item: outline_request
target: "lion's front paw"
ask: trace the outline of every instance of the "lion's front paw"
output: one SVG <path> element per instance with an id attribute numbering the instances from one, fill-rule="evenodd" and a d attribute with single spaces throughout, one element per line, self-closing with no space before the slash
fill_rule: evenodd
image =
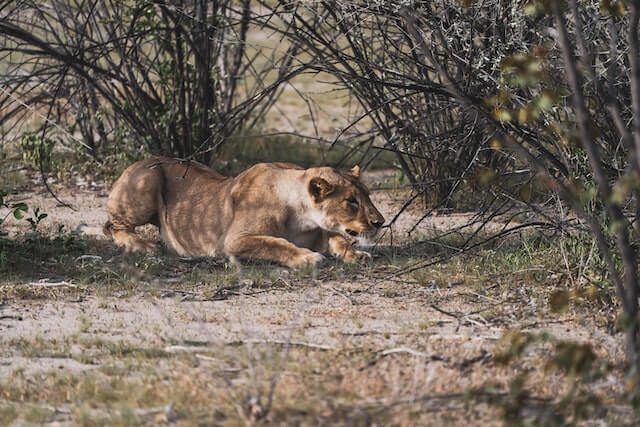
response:
<path id="1" fill-rule="evenodd" d="M 372 255 L 368 252 L 357 250 L 350 250 L 345 254 L 344 259 L 346 262 L 353 263 L 364 263 L 372 261 Z"/>
<path id="2" fill-rule="evenodd" d="M 319 265 L 324 262 L 325 258 L 322 254 L 315 252 L 310 252 L 305 254 L 297 256 L 290 266 L 296 268 L 308 266 L 315 267 Z"/>
<path id="3" fill-rule="evenodd" d="M 157 254 L 161 253 L 161 247 L 158 243 L 152 242 L 142 239 L 140 239 L 138 243 L 138 248 L 137 246 L 136 251 L 153 254 Z"/>

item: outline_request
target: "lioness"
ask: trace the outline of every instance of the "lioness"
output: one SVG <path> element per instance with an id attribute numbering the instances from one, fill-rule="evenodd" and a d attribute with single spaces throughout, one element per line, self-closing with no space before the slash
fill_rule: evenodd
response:
<path id="1" fill-rule="evenodd" d="M 375 236 L 385 219 L 370 201 L 368 189 L 359 181 L 359 166 L 347 171 L 326 167 L 305 169 L 289 163 L 264 163 L 255 165 L 235 177 L 226 177 L 195 161 L 188 162 L 164 157 L 153 157 L 134 164 L 127 168 L 113 186 L 107 204 L 109 219 L 103 228 L 104 233 L 128 251 L 152 251 L 155 245 L 135 233 L 135 227 L 149 223 L 158 226 L 164 243 L 182 256 L 203 256 L 256 259 L 270 261 L 289 267 L 318 264 L 324 260 L 323 254 L 335 255 L 349 262 L 370 258 L 370 254 L 351 247 L 357 239 L 367 240 Z"/>

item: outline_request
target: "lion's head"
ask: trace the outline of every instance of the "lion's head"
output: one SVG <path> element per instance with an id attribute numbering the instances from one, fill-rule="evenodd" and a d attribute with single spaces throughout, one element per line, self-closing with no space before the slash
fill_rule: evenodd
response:
<path id="1" fill-rule="evenodd" d="M 369 197 L 369 191 L 359 180 L 360 171 L 358 165 L 349 171 L 342 171 L 328 167 L 314 169 L 311 177 L 308 182 L 308 191 L 313 205 L 318 213 L 317 222 L 323 228 L 329 231 L 341 234 L 350 241 L 359 240 L 368 241 L 375 236 L 384 223 L 385 219 L 375 207 Z"/>

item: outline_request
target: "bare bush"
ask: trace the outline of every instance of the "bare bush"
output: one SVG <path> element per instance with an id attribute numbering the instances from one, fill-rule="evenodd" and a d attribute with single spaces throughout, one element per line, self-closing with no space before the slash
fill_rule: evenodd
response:
<path id="1" fill-rule="evenodd" d="M 122 2 L 110 0 L 71 1 L 67 0 L 37 1 L 21 0 L 0 2 L 0 58 L 3 68 L 0 78 L 0 121 L 23 125 L 22 119 L 34 112 L 44 119 L 39 130 L 44 132 L 51 123 L 60 124 L 73 135 L 78 131 L 82 138 L 76 138 L 91 156 L 99 156 L 99 146 L 131 139 L 153 152 L 209 162 L 213 152 L 226 138 L 258 120 L 275 103 L 280 85 L 296 73 L 292 66 L 297 50 L 296 44 L 291 44 L 282 52 L 251 49 L 246 38 L 254 16 L 250 0 L 232 1 L 179 0 Z"/>
<path id="2" fill-rule="evenodd" d="M 382 141 L 376 148 L 393 150 L 418 195 L 432 192 L 431 205 L 447 202 L 464 181 L 477 191 L 469 196 L 488 218 L 520 208 L 544 214 L 546 195 L 557 192 L 579 218 L 576 227 L 587 227 L 593 235 L 623 309 L 631 373 L 640 373 L 640 329 L 638 321 L 638 287 L 636 241 L 632 225 L 637 224 L 640 201 L 640 64 L 638 49 L 639 5 L 635 2 L 610 1 L 558 2 L 541 0 L 519 1 L 465 1 L 442 0 L 402 2 L 378 1 L 341 2 L 337 1 L 282 3 L 272 9 L 285 23 L 285 34 L 300 44 L 311 58 L 309 67 L 338 76 L 342 85 L 353 91 Z M 542 199 L 531 198 L 537 187 Z M 567 222 L 559 230 L 567 232 Z"/>
<path id="3" fill-rule="evenodd" d="M 394 2 L 341 2 L 329 1 L 276 8 L 273 12 L 286 22 L 286 33 L 313 58 L 308 66 L 314 70 L 330 73 L 340 79 L 342 85 L 352 91 L 367 113 L 363 116 L 371 120 L 382 142 L 375 145 L 378 149 L 395 151 L 398 162 L 415 189 L 423 195 L 428 206 L 446 206 L 465 179 L 473 179 L 480 167 L 494 168 L 500 165 L 504 172 L 514 161 L 488 147 L 494 132 L 487 129 L 476 107 L 485 97 L 495 93 L 499 85 L 499 60 L 530 45 L 539 36 L 522 25 L 512 25 L 523 19 L 518 5 L 501 6 L 499 1 L 486 2 L 483 8 L 476 11 L 466 10 L 454 1 L 414 2 L 411 9 Z M 468 95 L 464 103 L 450 90 L 452 81 Z M 522 137 L 538 148 L 543 149 L 535 136 L 522 132 Z"/>

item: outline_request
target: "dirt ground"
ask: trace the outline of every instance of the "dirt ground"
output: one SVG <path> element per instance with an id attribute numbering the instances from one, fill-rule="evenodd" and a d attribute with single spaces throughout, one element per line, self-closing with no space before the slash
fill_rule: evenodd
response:
<path id="1" fill-rule="evenodd" d="M 505 350 L 503 335 L 512 329 L 536 335 L 546 331 L 559 340 L 589 344 L 596 354 L 614 366 L 588 389 L 601 398 L 603 410 L 591 416 L 591 425 L 630 423 L 630 410 L 619 400 L 624 391 L 622 338 L 572 310 L 558 315 L 527 289 L 536 285 L 501 277 L 478 286 L 457 278 L 455 268 L 431 279 L 428 271 L 419 276 L 394 276 L 384 255 L 373 247 L 374 261 L 371 266 L 349 267 L 332 261 L 315 273 L 299 273 L 271 265 L 231 269 L 221 261 L 198 264 L 181 261 L 172 256 L 137 258 L 132 268 L 154 265 L 129 286 L 101 288 L 93 282 L 62 274 L 0 279 L 0 418 L 15 425 L 31 422 L 58 425 L 189 425 L 279 423 L 297 424 L 500 425 L 513 397 L 508 386 L 519 373 L 526 372 L 527 397 L 522 397 L 520 416 L 538 417 L 545 405 L 567 392 L 571 382 L 544 364 L 554 347 L 547 341 L 529 347 L 513 366 L 497 363 L 496 355 Z M 106 187 L 85 182 L 84 187 L 59 192 L 59 197 L 77 210 L 63 207 L 42 189 L 19 197 L 49 213 L 42 230 L 50 233 L 61 223 L 69 230 L 80 228 L 97 245 L 109 245 L 99 234 L 106 217 Z M 114 270 L 127 257 L 113 249 L 102 255 L 91 254 L 75 256 L 74 262 L 101 272 Z M 422 232 L 459 226 L 470 218 L 470 213 L 431 217 L 420 225 Z M 373 199 L 387 219 L 392 218 L 399 206 L 392 193 L 373 192 Z M 471 399 L 469 392 L 489 385 L 506 404 L 488 405 L 488 398 Z M 420 216 L 409 211 L 394 226 L 394 235 L 401 239 Z M 8 223 L 15 232 L 16 221 Z"/>

